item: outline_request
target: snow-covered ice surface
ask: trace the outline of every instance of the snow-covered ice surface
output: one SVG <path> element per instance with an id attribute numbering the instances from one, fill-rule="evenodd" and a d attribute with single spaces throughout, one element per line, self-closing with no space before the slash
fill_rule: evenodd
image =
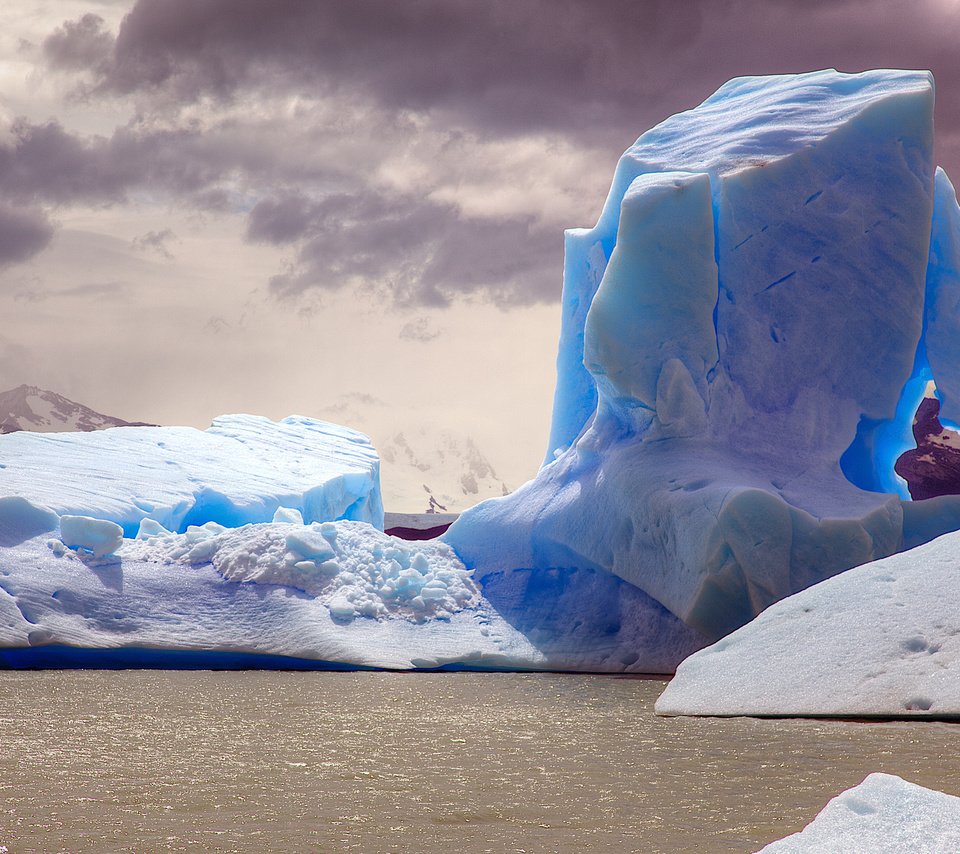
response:
<path id="1" fill-rule="evenodd" d="M 907 552 L 852 569 L 771 606 L 752 622 L 684 661 L 656 704 L 658 714 L 895 717 L 960 717 L 960 597 L 954 595 L 960 575 L 960 533 L 952 533 Z"/>
<path id="2" fill-rule="evenodd" d="M 379 460 L 367 437 L 345 427 L 295 416 L 277 422 L 248 414 L 218 417 L 206 432 L 186 427 L 126 427 L 87 433 L 14 433 L 0 438 L 0 497 L 17 496 L 62 515 L 86 516 L 118 523 L 129 538 L 136 534 L 141 519 L 149 518 L 174 531 L 211 521 L 230 526 L 270 521 L 279 506 L 298 508 L 309 522 L 349 518 L 382 527 L 383 515 L 379 485 Z"/>
<path id="3" fill-rule="evenodd" d="M 334 666 L 408 668 L 446 667 L 666 672 L 704 641 L 642 592 L 609 575 L 590 570 L 525 572 L 487 578 L 483 591 L 449 546 L 439 541 L 409 542 L 388 536 L 365 521 L 335 518 L 352 515 L 382 523 L 376 455 L 365 438 L 341 427 L 294 418 L 278 423 L 246 416 L 221 417 L 207 433 L 181 428 L 127 428 L 94 434 L 14 434 L 3 438 L 0 503 L 0 662 L 9 666 Z"/>
<path id="4" fill-rule="evenodd" d="M 960 526 L 960 498 L 905 505 L 906 487 L 893 473 L 894 460 L 912 443 L 911 419 L 935 364 L 952 360 L 949 306 L 960 300 L 958 241 L 945 237 L 958 213 L 948 180 L 933 176 L 933 81 L 929 72 L 880 70 L 851 75 L 834 72 L 732 79 L 697 108 L 672 117 L 643 135 L 621 158 L 605 208 L 595 228 L 567 232 L 561 333 L 550 454 L 537 477 L 508 497 L 484 502 L 461 515 L 444 537 L 479 578 L 512 570 L 587 569 L 619 577 L 709 639 L 718 639 L 786 596 L 853 566 L 889 555 Z M 934 335 L 923 337 L 926 291 L 937 292 L 925 317 Z M 955 366 L 942 377 L 948 394 Z"/>
<path id="5" fill-rule="evenodd" d="M 960 850 L 960 798 L 914 784 L 893 775 L 875 773 L 869 775 L 863 782 L 832 799 L 805 830 L 764 847 L 758 854 L 871 854 L 954 854 Z"/>
<path id="6" fill-rule="evenodd" d="M 449 547 L 438 541 L 412 543 L 387 536 L 366 523 L 346 521 L 309 525 L 280 521 L 228 529 L 211 522 L 179 534 L 163 531 L 155 521 L 144 520 L 138 538 L 125 540 L 115 554 L 97 558 L 84 549 L 66 549 L 55 529 L 56 520 L 23 503 L 7 511 L 8 528 L 30 536 L 0 552 L 0 664 L 19 666 L 110 665 L 120 651 L 127 666 L 181 666 L 175 653 L 195 652 L 194 665 L 222 666 L 237 654 L 245 666 L 359 666 L 403 669 L 444 667 L 621 671 L 636 669 L 638 643 L 656 647 L 662 626 L 652 621 L 645 637 L 610 630 L 619 617 L 607 608 L 629 599 L 609 592 L 614 579 L 604 577 L 596 590 L 588 579 L 550 591 L 560 595 L 544 601 L 526 583 L 495 590 L 486 598 Z M 660 660 L 664 671 L 677 649 Z M 581 627 L 573 616 L 593 619 Z M 577 592 L 587 597 L 586 604 L 575 601 Z M 80 659 L 66 648 L 85 651 Z"/>

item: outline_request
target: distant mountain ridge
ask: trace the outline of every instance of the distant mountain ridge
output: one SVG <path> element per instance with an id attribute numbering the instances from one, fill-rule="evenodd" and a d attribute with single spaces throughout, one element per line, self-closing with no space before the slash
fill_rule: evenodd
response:
<path id="1" fill-rule="evenodd" d="M 114 427 L 137 426 L 156 426 L 142 422 L 130 422 L 100 413 L 49 390 L 24 384 L 16 388 L 0 393 L 0 435 L 21 431 L 44 432 L 66 432 L 77 431 L 86 432 Z"/>

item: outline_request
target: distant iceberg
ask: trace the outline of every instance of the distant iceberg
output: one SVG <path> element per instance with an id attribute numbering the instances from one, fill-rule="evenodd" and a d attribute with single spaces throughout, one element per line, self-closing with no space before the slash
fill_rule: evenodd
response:
<path id="1" fill-rule="evenodd" d="M 383 516 L 379 476 L 379 458 L 366 435 L 334 424 L 296 416 L 277 422 L 251 415 L 219 416 L 205 432 L 187 427 L 127 427 L 80 433 L 13 433 L 0 439 L 0 499 L 15 496 L 62 515 L 87 516 L 119 524 L 128 538 L 136 536 L 142 519 L 154 520 L 168 530 L 177 531 L 212 521 L 229 527 L 271 521 L 278 507 L 297 508 L 308 522 L 347 519 L 365 521 L 382 528 Z"/>

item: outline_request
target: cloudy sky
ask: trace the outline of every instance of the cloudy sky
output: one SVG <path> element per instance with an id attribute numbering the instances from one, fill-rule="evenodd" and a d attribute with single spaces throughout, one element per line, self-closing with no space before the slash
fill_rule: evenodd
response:
<path id="1" fill-rule="evenodd" d="M 563 228 L 594 224 L 617 157 L 642 131 L 674 112 L 696 105 L 731 76 L 819 69 L 930 68 L 937 75 L 937 158 L 957 178 L 960 171 L 960 0 L 756 0 L 269 0 L 5 0 L 0 42 L 0 388 L 38 384 L 120 417 L 203 426 L 221 412 L 246 411 L 277 417 L 296 412 L 354 424 L 378 436 L 424 423 L 473 438 L 511 487 L 533 474 L 545 448 L 558 328 Z"/>

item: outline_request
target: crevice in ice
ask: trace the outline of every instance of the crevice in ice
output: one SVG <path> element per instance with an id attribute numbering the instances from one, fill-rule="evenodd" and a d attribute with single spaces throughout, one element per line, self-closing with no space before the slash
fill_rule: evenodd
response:
<path id="1" fill-rule="evenodd" d="M 796 271 L 791 271 L 791 272 L 781 277 L 764 288 L 763 292 L 769 291 L 771 289 L 787 281 L 796 275 Z"/>
<path id="2" fill-rule="evenodd" d="M 722 358 L 722 353 L 720 345 L 719 326 L 719 306 L 721 293 L 729 292 L 721 280 L 720 273 L 719 196 L 719 190 L 718 181 L 715 175 L 710 174 L 711 201 L 714 245 L 714 259 L 717 269 L 717 298 L 712 315 L 712 319 L 714 330 L 717 359 L 714 365 L 706 371 L 706 378 L 708 385 L 713 382 Z M 747 239 L 738 244 L 737 248 L 753 236 L 752 233 Z M 706 404 L 709 410 L 709 399 Z"/>

